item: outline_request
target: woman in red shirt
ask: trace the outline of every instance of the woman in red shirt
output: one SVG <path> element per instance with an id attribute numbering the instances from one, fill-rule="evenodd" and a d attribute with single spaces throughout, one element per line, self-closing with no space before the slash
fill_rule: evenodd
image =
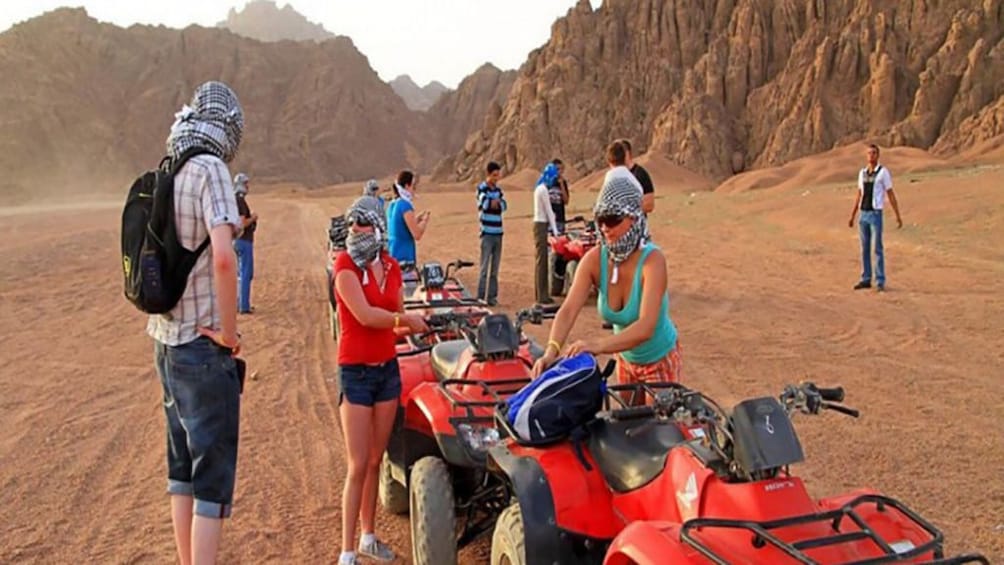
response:
<path id="1" fill-rule="evenodd" d="M 358 554 L 384 561 L 394 560 L 395 556 L 390 547 L 376 539 L 374 532 L 379 465 L 395 419 L 401 383 L 395 345 L 397 333 L 428 331 L 422 316 L 403 313 L 402 279 L 399 264 L 385 251 L 386 225 L 378 200 L 370 195 L 356 200 L 345 214 L 350 227 L 346 243 L 347 251 L 339 255 L 334 264 L 335 295 L 339 325 L 338 356 L 340 395 L 340 413 L 347 454 L 347 472 L 342 501 L 342 551 L 339 564 L 356 564 L 356 553 L 353 549 L 357 517 L 361 517 L 362 533 L 358 549 Z"/>

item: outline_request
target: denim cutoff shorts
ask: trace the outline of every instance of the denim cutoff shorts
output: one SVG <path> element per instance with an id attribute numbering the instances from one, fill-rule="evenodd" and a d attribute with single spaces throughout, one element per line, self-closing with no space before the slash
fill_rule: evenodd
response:
<path id="1" fill-rule="evenodd" d="M 366 406 L 373 406 L 377 403 L 389 401 L 399 397 L 402 389 L 399 364 L 396 358 L 379 365 L 372 365 L 356 364 L 339 366 L 340 402 L 343 397 L 351 404 Z"/>

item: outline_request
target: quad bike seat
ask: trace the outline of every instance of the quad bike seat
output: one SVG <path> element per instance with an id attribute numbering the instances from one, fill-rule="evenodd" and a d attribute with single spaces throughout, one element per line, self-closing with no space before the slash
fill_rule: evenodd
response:
<path id="1" fill-rule="evenodd" d="M 663 469 L 670 449 L 686 440 L 676 426 L 664 424 L 650 424 L 651 420 L 610 421 L 598 419 L 590 424 L 588 447 L 600 470 L 610 488 L 619 493 L 626 493 L 644 486 L 656 478 Z M 628 436 L 628 430 L 639 429 L 634 435 Z"/>
<path id="2" fill-rule="evenodd" d="M 433 347 L 430 354 L 430 360 L 433 371 L 439 380 L 443 380 L 448 378 L 452 378 L 462 355 L 465 350 L 469 347 L 469 343 L 465 340 L 453 340 L 440 343 Z"/>

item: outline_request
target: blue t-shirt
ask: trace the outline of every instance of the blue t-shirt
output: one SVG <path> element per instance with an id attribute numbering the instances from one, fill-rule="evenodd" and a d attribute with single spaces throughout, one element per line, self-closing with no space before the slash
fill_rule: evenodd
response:
<path id="1" fill-rule="evenodd" d="M 416 247 L 414 238 L 407 225 L 404 218 L 406 212 L 414 210 L 413 204 L 402 198 L 396 198 L 386 208 L 388 228 L 388 252 L 399 262 L 416 262 Z"/>

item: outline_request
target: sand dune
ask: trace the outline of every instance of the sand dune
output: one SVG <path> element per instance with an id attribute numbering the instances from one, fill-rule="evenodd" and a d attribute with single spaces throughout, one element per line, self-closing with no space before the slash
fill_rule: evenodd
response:
<path id="1" fill-rule="evenodd" d="M 851 186 L 855 186 L 857 173 L 865 163 L 865 142 L 845 145 L 824 153 L 796 160 L 779 167 L 755 170 L 736 175 L 719 185 L 715 190 L 724 193 L 734 193 L 758 189 L 790 189 L 838 183 L 846 183 Z M 950 162 L 940 159 L 921 149 L 906 147 L 894 147 L 881 150 L 880 163 L 886 165 L 895 176 L 910 173 L 920 172 L 949 166 Z"/>

